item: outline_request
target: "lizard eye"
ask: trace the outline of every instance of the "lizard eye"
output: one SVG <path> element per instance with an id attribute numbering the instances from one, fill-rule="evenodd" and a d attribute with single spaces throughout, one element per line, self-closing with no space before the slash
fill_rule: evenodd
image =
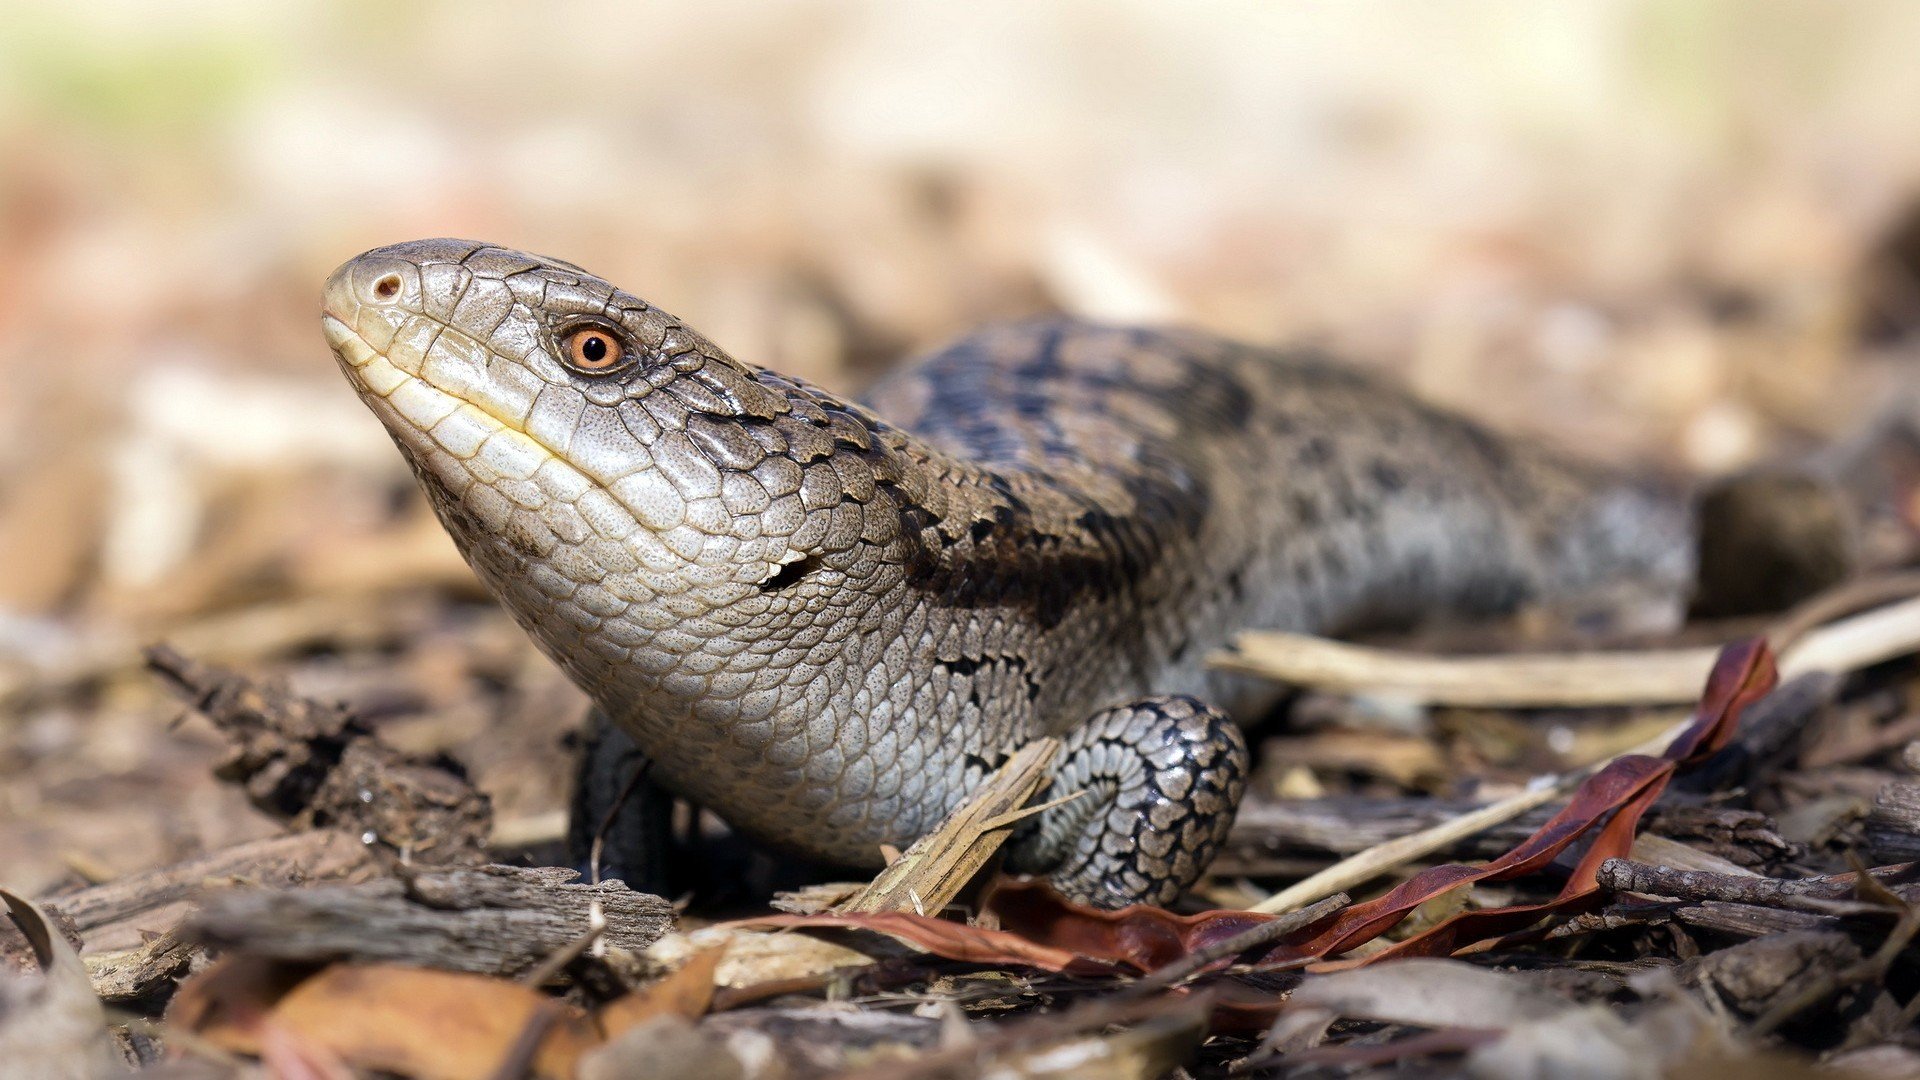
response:
<path id="1" fill-rule="evenodd" d="M 625 356 L 625 349 L 617 337 L 605 329 L 589 326 L 570 331 L 564 338 L 567 365 L 585 374 L 603 374 L 619 366 Z"/>

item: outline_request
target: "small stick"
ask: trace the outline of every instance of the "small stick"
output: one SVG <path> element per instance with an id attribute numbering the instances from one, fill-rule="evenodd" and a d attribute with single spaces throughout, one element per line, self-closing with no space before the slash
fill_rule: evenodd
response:
<path id="1" fill-rule="evenodd" d="M 1624 859 L 1608 859 L 1597 872 L 1600 884 L 1614 891 L 1693 901 L 1722 901 L 1765 906 L 1780 905 L 1795 899 L 1844 899 L 1853 896 L 1857 888 L 1858 875 L 1850 873 L 1800 879 L 1778 879 L 1672 868 Z M 1875 879 L 1896 878 L 1913 870 L 1919 864 L 1907 863 L 1871 869 L 1868 873 Z"/>
<path id="2" fill-rule="evenodd" d="M 523 984 L 537 989 L 556 979 L 566 967 L 592 947 L 606 932 L 608 922 L 602 905 L 596 899 L 588 905 L 588 930 L 553 952 L 520 979 Z M 599 885 L 597 874 L 591 884 Z"/>
<path id="3" fill-rule="evenodd" d="M 1680 869 L 1612 858 L 1603 864 L 1598 876 L 1599 884 L 1611 890 L 1697 903 L 1716 902 L 1835 916 L 1855 916 L 1887 911 L 1887 907 L 1850 899 L 1857 887 L 1857 875 L 1788 880 Z M 1875 878 L 1905 870 L 1912 864 L 1872 871 Z"/>
<path id="4" fill-rule="evenodd" d="M 1873 955 L 1839 971 L 1823 971 L 1800 983 L 1795 990 L 1773 1004 L 1749 1027 L 1749 1035 L 1765 1036 L 1806 1009 L 1823 1001 L 1851 986 L 1883 983 L 1888 970 L 1920 932 L 1920 908 L 1889 892 L 1869 878 L 1861 894 L 1879 899 L 1887 910 L 1900 912 L 1899 920 Z"/>
<path id="5" fill-rule="evenodd" d="M 1207 660 L 1212 668 L 1330 692 L 1390 697 L 1418 704 L 1475 707 L 1532 707 L 1678 703 L 1697 695 L 1718 650 L 1709 647 L 1632 653 L 1549 654 L 1490 656 L 1435 656 L 1357 645 L 1299 633 L 1251 630 L 1238 635 L 1234 650 L 1216 652 Z"/>
<path id="6" fill-rule="evenodd" d="M 1344 893 L 1337 893 L 1296 911 L 1286 913 L 1187 955 L 1176 962 L 1150 972 L 1128 986 L 1128 991 L 1142 993 L 1171 987 L 1199 973 L 1216 962 L 1231 959 L 1254 948 L 1270 943 L 1314 924 L 1348 905 L 1351 899 Z"/>
<path id="7" fill-rule="evenodd" d="M 1440 849 L 1517 816 L 1560 796 L 1569 786 L 1606 763 L 1602 762 L 1531 787 L 1526 791 L 1453 818 L 1432 827 L 1397 838 L 1361 851 L 1250 906 L 1248 910 L 1269 913 L 1287 912 L 1339 892 L 1356 887 L 1401 864 Z M 1658 749 L 1685 725 L 1681 725 L 1631 752 L 1644 752 L 1648 748 Z"/>
<path id="8" fill-rule="evenodd" d="M 638 767 L 632 769 L 617 797 L 607 809 L 596 828 L 591 841 L 589 863 L 589 884 L 598 885 L 602 879 L 600 871 L 605 841 L 617 817 L 652 767 L 652 759 L 648 758 L 642 761 Z"/>

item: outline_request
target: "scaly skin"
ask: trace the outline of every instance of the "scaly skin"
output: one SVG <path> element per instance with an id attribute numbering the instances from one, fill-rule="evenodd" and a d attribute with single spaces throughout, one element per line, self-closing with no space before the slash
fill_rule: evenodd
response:
<path id="1" fill-rule="evenodd" d="M 1049 813 L 1015 845 L 1014 860 L 1094 903 L 1167 902 L 1200 875 L 1231 820 L 1247 768 L 1244 744 L 1222 714 L 1187 697 L 1231 693 L 1201 663 L 1233 630 L 1255 626 L 1334 632 L 1450 611 L 1500 612 L 1525 603 L 1598 602 L 1621 590 L 1680 597 L 1691 572 L 1688 524 L 1679 504 L 1505 440 L 1328 363 L 1188 332 L 1048 320 L 989 328 L 905 369 L 871 393 L 872 412 L 808 384 L 737 361 L 669 315 L 569 264 L 465 241 L 430 240 L 374 250 L 344 265 L 327 283 L 324 326 L 345 373 L 399 445 L 470 564 L 537 642 L 655 762 L 656 776 L 749 834 L 822 860 L 867 867 L 931 829 L 1005 753 L 1041 734 L 1065 735 L 1069 751 L 1052 795 L 1088 788 L 1090 795 Z M 609 373 L 570 368 L 566 340 L 583 324 L 618 336 L 628 361 Z"/>

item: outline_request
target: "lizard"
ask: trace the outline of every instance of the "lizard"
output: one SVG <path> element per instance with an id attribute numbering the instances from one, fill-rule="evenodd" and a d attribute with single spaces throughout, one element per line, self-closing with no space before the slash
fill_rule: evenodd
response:
<path id="1" fill-rule="evenodd" d="M 322 325 L 341 370 L 399 447 L 442 522 L 482 582 L 609 720 L 652 761 L 656 778 L 758 840 L 824 861 L 865 868 L 930 830 L 1015 748 L 1045 734 L 1065 740 L 1047 801 L 1084 794 L 1046 810 L 1008 845 L 1011 868 L 1043 875 L 1068 897 L 1104 907 L 1169 903 L 1198 878 L 1223 840 L 1248 779 L 1249 749 L 1229 713 L 1247 690 L 1208 671 L 1203 659 L 1241 628 L 1338 633 L 1446 613 L 1495 614 L 1530 605 L 1607 605 L 1629 596 L 1683 604 L 1695 567 L 1691 507 L 1672 492 L 1491 431 L 1312 351 L 1249 345 L 1188 328 L 1123 326 L 1056 316 L 989 326 L 903 366 L 857 401 L 735 358 L 672 315 L 574 264 L 474 241 L 432 238 L 374 249 L 343 264 L 325 284 Z"/>

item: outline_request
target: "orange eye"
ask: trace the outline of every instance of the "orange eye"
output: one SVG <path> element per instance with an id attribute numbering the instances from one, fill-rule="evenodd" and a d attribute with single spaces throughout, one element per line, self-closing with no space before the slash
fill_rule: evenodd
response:
<path id="1" fill-rule="evenodd" d="M 587 327 L 571 332 L 565 340 L 569 364 L 576 369 L 588 373 L 598 373 L 607 371 L 619 365 L 624 356 L 624 349 L 617 338 L 607 331 L 592 327 Z"/>

